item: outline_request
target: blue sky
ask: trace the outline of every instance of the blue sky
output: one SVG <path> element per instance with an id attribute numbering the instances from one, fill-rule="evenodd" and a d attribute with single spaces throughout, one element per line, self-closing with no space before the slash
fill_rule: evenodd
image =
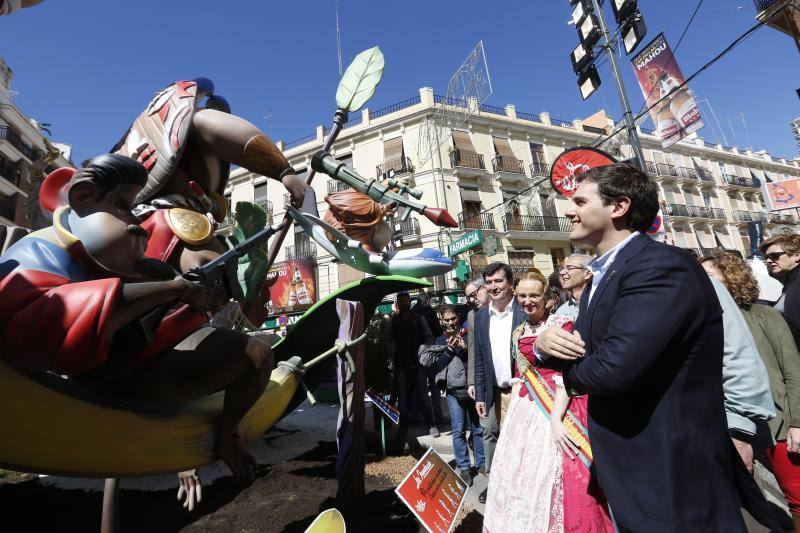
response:
<path id="1" fill-rule="evenodd" d="M 53 140 L 73 144 L 75 162 L 109 150 L 157 89 L 172 81 L 200 76 L 210 77 L 236 113 L 268 131 L 267 110 L 271 110 L 273 138 L 291 140 L 312 133 L 316 125 L 331 122 L 338 76 L 333 0 L 178 2 L 143 0 L 135 2 L 89 0 L 78 2 L 47 0 L 43 4 L 0 20 L 0 55 L 14 71 L 15 102 L 28 115 L 53 124 Z M 479 40 L 484 40 L 494 89 L 490 105 L 515 104 L 519 111 L 537 113 L 546 110 L 554 117 L 569 120 L 590 115 L 603 106 L 619 117 L 619 105 L 608 65 L 601 67 L 602 89 L 582 103 L 568 57 L 577 42 L 576 30 L 567 24 L 570 11 L 567 0 L 543 0 L 480 2 L 469 0 L 384 1 L 339 0 L 344 66 L 361 50 L 379 44 L 387 60 L 384 79 L 367 107 L 376 109 L 416 95 L 419 87 L 430 86 L 443 95 L 450 75 Z M 754 147 L 792 158 L 799 153 L 787 123 L 800 114 L 795 88 L 800 87 L 797 74 L 800 55 L 789 37 L 764 27 L 691 84 L 698 97 L 710 100 L 730 145 L 749 145 L 741 120 L 733 117 L 743 112 Z M 688 76 L 755 22 L 752 1 L 706 0 L 676 55 L 684 74 Z M 673 49 L 698 0 L 639 0 L 649 29 L 647 41 L 663 30 Z M 640 109 L 644 102 L 628 60 L 623 58 L 622 68 L 633 107 Z M 708 124 L 701 134 L 714 143 L 718 136 Z M 703 103 L 706 124 L 712 120 Z"/>

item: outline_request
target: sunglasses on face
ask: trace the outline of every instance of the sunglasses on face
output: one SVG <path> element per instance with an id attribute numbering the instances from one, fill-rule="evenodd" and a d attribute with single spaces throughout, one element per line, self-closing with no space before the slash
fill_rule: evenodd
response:
<path id="1" fill-rule="evenodd" d="M 766 254 L 765 255 L 765 260 L 768 260 L 772 262 L 776 262 L 781 256 L 786 254 L 787 253 L 782 251 L 780 252 L 774 252 Z"/>

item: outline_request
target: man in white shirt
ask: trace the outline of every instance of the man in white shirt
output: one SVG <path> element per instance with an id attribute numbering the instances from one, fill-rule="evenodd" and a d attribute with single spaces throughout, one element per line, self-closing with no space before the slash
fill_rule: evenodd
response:
<path id="1" fill-rule="evenodd" d="M 578 309 L 580 300 L 582 295 L 592 279 L 592 273 L 588 265 L 589 265 L 593 258 L 591 256 L 583 254 L 572 254 L 565 260 L 563 265 L 558 270 L 561 286 L 570 294 L 571 299 L 560 306 L 555 313 L 557 315 L 569 316 L 576 320 L 578 314 Z"/>
<path id="2" fill-rule="evenodd" d="M 504 415 L 510 400 L 511 387 L 510 382 L 514 374 L 511 345 L 511 334 L 514 328 L 524 320 L 524 313 L 513 297 L 513 272 L 506 263 L 492 263 L 483 270 L 483 277 L 490 302 L 489 306 L 477 312 L 475 316 L 475 347 L 474 370 L 476 409 L 482 420 L 486 473 L 490 471 L 492 458 Z M 479 495 L 479 501 L 485 502 L 486 490 Z"/>

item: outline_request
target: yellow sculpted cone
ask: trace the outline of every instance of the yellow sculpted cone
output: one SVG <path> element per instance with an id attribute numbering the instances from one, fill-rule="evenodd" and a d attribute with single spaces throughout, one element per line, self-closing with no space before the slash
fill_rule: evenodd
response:
<path id="1" fill-rule="evenodd" d="M 346 533 L 346 527 L 344 519 L 340 512 L 337 509 L 333 508 L 320 513 L 305 532 L 306 533 Z"/>

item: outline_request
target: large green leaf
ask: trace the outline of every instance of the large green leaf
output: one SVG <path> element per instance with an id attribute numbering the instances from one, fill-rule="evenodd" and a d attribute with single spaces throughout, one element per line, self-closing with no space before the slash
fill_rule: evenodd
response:
<path id="1" fill-rule="evenodd" d="M 266 277 L 267 253 L 267 241 L 261 245 L 254 248 L 244 256 L 239 259 L 238 270 L 238 279 L 247 304 L 257 297 Z M 236 226 L 231 239 L 233 245 L 240 243 L 267 226 L 267 213 L 258 205 L 248 202 L 237 202 L 236 207 Z"/>
<path id="2" fill-rule="evenodd" d="M 366 50 L 357 55 L 345 72 L 338 87 L 336 95 L 337 108 L 351 112 L 355 112 L 373 95 L 382 77 L 384 66 L 384 57 L 378 46 Z"/>

